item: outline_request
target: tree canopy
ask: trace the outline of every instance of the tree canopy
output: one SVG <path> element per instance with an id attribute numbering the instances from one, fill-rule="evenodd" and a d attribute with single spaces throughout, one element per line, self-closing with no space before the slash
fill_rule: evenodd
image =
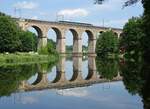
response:
<path id="1" fill-rule="evenodd" d="M 0 14 L 0 52 L 13 52 L 18 51 L 19 45 L 20 47 L 21 43 L 19 39 L 19 33 L 20 29 L 15 21 L 8 16 L 4 15 L 5 14 Z"/>
<path id="2" fill-rule="evenodd" d="M 119 41 L 117 35 L 112 31 L 108 31 L 106 32 L 102 32 L 104 33 L 100 34 L 97 40 L 96 46 L 96 50 L 97 56 L 101 57 L 106 56 L 110 53 L 118 53 L 118 45 Z"/>
<path id="3" fill-rule="evenodd" d="M 125 49 L 127 55 L 129 55 L 133 57 L 137 56 L 141 56 L 143 52 L 143 37 L 145 36 L 144 32 L 142 28 L 143 24 L 143 19 L 142 17 L 138 18 L 139 17 L 134 17 L 130 19 L 129 20 L 125 25 L 123 29 L 123 32 L 121 37 L 120 42 L 121 47 Z"/>

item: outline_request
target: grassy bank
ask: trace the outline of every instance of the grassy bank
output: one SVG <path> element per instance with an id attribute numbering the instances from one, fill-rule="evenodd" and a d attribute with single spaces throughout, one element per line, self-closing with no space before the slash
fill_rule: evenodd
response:
<path id="1" fill-rule="evenodd" d="M 14 54 L 0 54 L 0 65 L 5 64 L 21 64 L 36 63 L 42 63 L 53 62 L 58 60 L 58 56 L 54 55 L 40 55 L 32 53 L 33 54 L 25 53 L 16 53 Z"/>

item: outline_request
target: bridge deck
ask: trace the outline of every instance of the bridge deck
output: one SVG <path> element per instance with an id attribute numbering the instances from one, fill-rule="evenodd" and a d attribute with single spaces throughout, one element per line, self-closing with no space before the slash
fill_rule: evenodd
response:
<path id="1" fill-rule="evenodd" d="M 96 29 L 106 29 L 106 30 L 111 28 L 113 30 L 117 30 L 122 31 L 122 29 L 120 28 L 106 27 L 99 26 L 95 26 L 91 24 L 85 23 L 76 22 L 62 21 L 47 21 L 39 20 L 29 19 L 25 19 L 13 18 L 20 21 L 34 22 L 44 23 L 48 24 L 61 25 L 74 26 L 86 27 Z"/>

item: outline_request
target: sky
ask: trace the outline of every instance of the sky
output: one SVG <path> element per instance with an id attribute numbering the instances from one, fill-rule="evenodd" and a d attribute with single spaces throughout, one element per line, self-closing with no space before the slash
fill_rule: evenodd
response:
<path id="1" fill-rule="evenodd" d="M 125 0 L 106 0 L 103 5 L 96 5 L 94 4 L 94 0 L 0 0 L 0 11 L 5 13 L 14 17 L 18 17 L 35 19 L 51 21 L 65 20 L 70 21 L 77 22 L 88 23 L 99 26 L 113 27 L 118 28 L 123 28 L 124 24 L 128 21 L 128 19 L 134 16 L 139 16 L 143 14 L 143 11 L 142 4 L 139 2 L 131 6 L 122 9 L 123 4 Z"/>

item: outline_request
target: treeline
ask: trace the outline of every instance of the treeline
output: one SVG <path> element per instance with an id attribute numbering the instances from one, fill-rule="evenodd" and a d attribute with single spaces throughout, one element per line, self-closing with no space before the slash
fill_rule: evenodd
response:
<path id="1" fill-rule="evenodd" d="M 28 52 L 32 51 L 37 52 L 38 41 L 38 37 L 33 33 L 28 31 L 23 31 L 19 26 L 16 21 L 9 16 L 5 15 L 5 14 L 0 12 L 0 53 L 9 52 L 9 53 L 22 52 Z M 48 46 L 46 47 L 47 53 L 51 53 L 56 52 L 55 45 L 56 45 L 52 40 L 48 40 Z"/>
<path id="2" fill-rule="evenodd" d="M 147 41 L 145 37 L 147 37 L 144 32 L 143 27 L 143 17 L 134 17 L 130 19 L 129 19 L 127 23 L 124 25 L 122 34 L 121 34 L 119 39 L 117 36 L 112 30 L 104 32 L 101 34 L 100 35 L 98 38 L 96 46 L 96 52 L 98 57 L 107 57 L 111 54 L 117 54 L 117 55 L 121 54 L 125 56 L 127 58 L 137 58 L 144 57 L 144 54 L 146 51 L 145 47 L 149 45 L 150 45 L 150 42 Z"/>
<path id="3" fill-rule="evenodd" d="M 14 53 L 15 52 L 20 51 L 18 52 L 23 52 L 36 51 L 37 42 L 36 42 L 37 40 L 35 34 L 32 33 L 28 31 L 23 31 L 16 22 L 17 21 L 14 21 L 11 17 L 6 15 L 2 13 L 0 15 L 0 51 L 1 53 L 6 52 Z"/>

